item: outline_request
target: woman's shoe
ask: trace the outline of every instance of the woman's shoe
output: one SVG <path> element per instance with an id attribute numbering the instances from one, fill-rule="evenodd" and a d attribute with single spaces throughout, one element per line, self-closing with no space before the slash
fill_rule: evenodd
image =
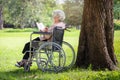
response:
<path id="1" fill-rule="evenodd" d="M 21 61 L 16 63 L 15 66 L 18 67 L 23 67 L 24 65 L 24 64 L 28 61 L 24 59 Z"/>

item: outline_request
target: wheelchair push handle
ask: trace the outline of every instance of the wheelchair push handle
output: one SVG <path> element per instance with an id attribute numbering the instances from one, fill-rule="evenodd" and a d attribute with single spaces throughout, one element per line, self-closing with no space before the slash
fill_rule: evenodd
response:
<path id="1" fill-rule="evenodd" d="M 66 27 L 65 30 L 69 32 L 71 32 L 70 28 L 69 30 L 70 27 Z"/>

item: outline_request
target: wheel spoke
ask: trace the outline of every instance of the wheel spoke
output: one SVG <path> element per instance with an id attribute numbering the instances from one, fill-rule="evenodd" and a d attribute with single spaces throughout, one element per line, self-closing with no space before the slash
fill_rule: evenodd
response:
<path id="1" fill-rule="evenodd" d="M 66 60 L 65 54 L 63 50 L 60 45 L 57 44 L 53 42 L 46 42 L 45 44 L 41 45 L 41 46 L 38 51 L 37 58 L 36 57 L 37 61 L 37 64 L 39 68 L 39 69 L 43 70 L 47 70 L 50 71 L 48 70 L 52 71 L 50 70 L 54 71 L 58 71 L 62 70 L 65 64 L 65 58 Z M 44 60 L 45 61 L 42 60 L 43 58 Z"/>

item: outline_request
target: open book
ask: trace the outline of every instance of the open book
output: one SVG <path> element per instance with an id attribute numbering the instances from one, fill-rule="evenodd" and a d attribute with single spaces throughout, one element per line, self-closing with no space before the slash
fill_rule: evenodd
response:
<path id="1" fill-rule="evenodd" d="M 44 23 L 39 23 L 37 22 L 36 24 L 39 30 L 40 31 L 41 30 L 42 32 L 45 28 L 46 27 L 42 24 Z"/>

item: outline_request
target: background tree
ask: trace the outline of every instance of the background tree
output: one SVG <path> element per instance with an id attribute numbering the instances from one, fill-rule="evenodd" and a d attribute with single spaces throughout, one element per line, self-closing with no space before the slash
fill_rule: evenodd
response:
<path id="1" fill-rule="evenodd" d="M 17 27 L 21 28 L 28 27 L 33 27 L 35 26 L 35 22 L 40 21 L 38 22 L 43 22 L 48 21 L 48 23 L 51 19 L 50 20 L 51 15 L 50 15 L 51 13 L 50 12 L 56 7 L 55 2 L 55 0 L 10 0 L 6 2 L 3 3 L 5 4 L 4 7 L 3 14 L 5 15 L 3 15 L 5 23 L 6 24 L 11 24 L 15 26 L 15 28 L 19 28 Z M 48 20 L 46 20 L 46 17 L 48 17 Z M 6 0 L 1 0 L 4 1 Z M 45 24 L 47 24 L 46 22 Z"/>
<path id="2" fill-rule="evenodd" d="M 0 29 L 3 29 L 3 18 L 2 20 L 3 16 L 3 4 L 1 0 L 0 1 Z"/>
<path id="3" fill-rule="evenodd" d="M 66 20 L 65 20 L 67 24 L 74 26 L 79 26 L 80 25 L 82 20 L 83 6 L 83 0 L 65 0 L 65 4 L 64 2 L 63 8 L 66 15 L 67 13 L 66 18 Z"/>
<path id="4" fill-rule="evenodd" d="M 23 28 L 26 26 L 30 26 L 32 21 L 33 23 L 36 16 L 38 17 L 38 13 L 40 15 L 41 8 L 42 8 L 41 4 L 40 3 L 38 7 L 38 2 L 39 4 L 41 0 L 33 0 L 35 1 L 31 0 L 9 0 L 4 7 L 4 21 L 8 24 L 12 24 L 16 26 L 14 27 L 18 27 Z"/>
<path id="5" fill-rule="evenodd" d="M 114 18 L 116 19 L 120 19 L 120 0 L 114 0 Z"/>
<path id="6" fill-rule="evenodd" d="M 44 4 L 42 11 L 42 13 L 40 17 L 41 17 L 41 20 L 40 21 L 44 23 L 46 26 L 50 26 L 52 23 L 52 14 L 53 10 L 57 9 L 57 7 L 56 0 L 43 0 L 42 3 L 43 4 Z"/>
<path id="7" fill-rule="evenodd" d="M 114 48 L 113 44 L 114 34 L 113 17 L 113 0 L 84 0 L 84 8 L 82 20 L 82 24 L 80 36 L 79 41 L 79 45 L 78 50 L 76 63 L 75 65 L 79 67 L 89 67 L 87 66 L 91 65 L 93 69 L 102 69 L 109 68 L 107 69 L 112 70 L 116 69 L 116 66 L 117 62 L 116 58 L 114 54 Z"/>

